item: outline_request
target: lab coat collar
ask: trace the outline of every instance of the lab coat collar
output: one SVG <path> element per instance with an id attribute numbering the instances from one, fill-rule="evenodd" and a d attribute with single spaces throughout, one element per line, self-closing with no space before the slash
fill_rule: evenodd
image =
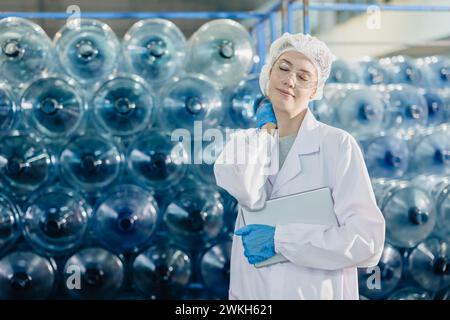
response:
<path id="1" fill-rule="evenodd" d="M 272 194 L 276 193 L 282 186 L 295 177 L 301 172 L 301 157 L 305 155 L 319 151 L 320 147 L 320 139 L 318 127 L 319 127 L 319 123 L 314 116 L 310 109 L 308 108 L 293 144 L 287 155 L 284 163 L 276 175 L 269 177 L 270 182 L 273 184 Z"/>

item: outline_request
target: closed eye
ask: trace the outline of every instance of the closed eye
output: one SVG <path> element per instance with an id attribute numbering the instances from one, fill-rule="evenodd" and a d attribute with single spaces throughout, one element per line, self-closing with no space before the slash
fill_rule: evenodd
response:
<path id="1" fill-rule="evenodd" d="M 300 75 L 298 75 L 299 78 L 304 81 L 308 81 L 309 79 L 309 77 Z"/>

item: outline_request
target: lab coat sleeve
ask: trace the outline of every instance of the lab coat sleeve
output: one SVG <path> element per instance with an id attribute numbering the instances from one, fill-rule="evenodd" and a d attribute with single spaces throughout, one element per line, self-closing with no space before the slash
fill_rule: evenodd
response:
<path id="1" fill-rule="evenodd" d="M 377 265 L 383 251 L 385 236 L 385 222 L 382 214 L 377 205 L 362 153 L 354 138 L 350 135 L 345 135 L 341 140 L 337 149 L 337 155 L 332 192 L 335 212 L 340 226 L 331 226 L 300 224 L 277 225 L 274 238 L 276 252 L 282 254 L 289 260 L 297 265 L 320 269 L 333 270 L 351 267 L 369 267 Z"/>
<path id="2" fill-rule="evenodd" d="M 221 153 L 216 160 L 214 166 L 214 173 L 217 185 L 225 190 L 237 200 L 242 207 L 252 210 L 259 210 L 264 206 L 267 198 L 267 194 L 265 186 L 268 176 L 276 172 L 278 165 L 278 155 L 275 150 L 276 144 L 275 138 L 265 130 L 253 129 L 241 130 L 235 133 L 231 134 Z"/>

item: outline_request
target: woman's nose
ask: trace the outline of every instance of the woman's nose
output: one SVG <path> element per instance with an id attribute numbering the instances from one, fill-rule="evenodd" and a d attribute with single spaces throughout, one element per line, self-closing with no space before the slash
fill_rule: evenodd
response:
<path id="1" fill-rule="evenodd" d="M 295 86 L 295 79 L 293 74 L 291 73 L 289 73 L 289 74 L 285 79 L 284 81 L 286 85 L 288 85 L 290 87 L 294 88 Z"/>

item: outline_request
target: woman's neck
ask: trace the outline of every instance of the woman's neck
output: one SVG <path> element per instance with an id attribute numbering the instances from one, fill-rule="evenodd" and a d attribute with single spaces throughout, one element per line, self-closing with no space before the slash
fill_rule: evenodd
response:
<path id="1" fill-rule="evenodd" d="M 295 114 L 290 113 L 281 111 L 281 112 L 274 108 L 274 112 L 277 120 L 277 124 L 279 133 L 279 137 L 283 137 L 297 133 L 302 123 L 307 111 L 307 107 Z"/>

